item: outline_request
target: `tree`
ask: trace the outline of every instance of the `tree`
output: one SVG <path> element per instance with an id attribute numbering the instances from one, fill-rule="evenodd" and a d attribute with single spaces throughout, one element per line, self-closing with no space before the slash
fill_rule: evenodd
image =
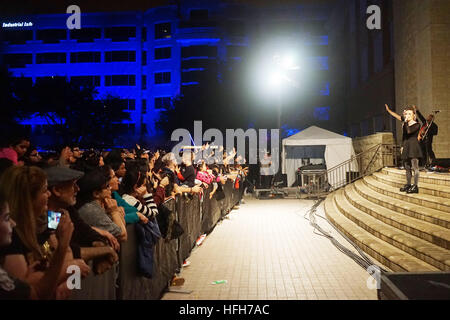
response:
<path id="1" fill-rule="evenodd" d="M 51 127 L 51 132 L 58 144 L 65 144 L 76 142 L 91 147 L 97 147 L 113 144 L 116 133 L 113 125 L 129 118 L 129 114 L 123 111 L 123 107 L 119 98 L 110 96 L 100 99 L 96 99 L 98 94 L 94 87 L 73 84 L 60 77 L 50 77 L 38 81 L 34 84 L 23 81 L 19 78 L 14 78 L 10 89 L 14 98 L 10 103 L 13 107 L 14 116 L 20 119 L 39 116 L 44 118 Z"/>

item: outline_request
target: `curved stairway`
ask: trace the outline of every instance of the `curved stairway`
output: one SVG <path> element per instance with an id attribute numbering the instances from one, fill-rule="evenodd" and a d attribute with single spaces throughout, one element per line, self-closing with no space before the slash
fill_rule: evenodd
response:
<path id="1" fill-rule="evenodd" d="M 325 201 L 325 212 L 329 220 L 341 231 L 367 253 L 385 266 L 395 272 L 444 271 L 450 271 L 450 175 L 445 175 L 421 172 L 419 184 L 419 194 L 408 194 L 400 192 L 399 188 L 404 185 L 405 177 L 405 171 L 391 168 L 385 168 L 380 171 L 353 183 L 329 195 Z"/>

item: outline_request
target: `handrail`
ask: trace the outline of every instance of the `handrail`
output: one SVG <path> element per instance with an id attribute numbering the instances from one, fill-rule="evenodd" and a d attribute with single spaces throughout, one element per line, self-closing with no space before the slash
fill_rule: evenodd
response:
<path id="1" fill-rule="evenodd" d="M 345 161 L 344 162 L 333 167 L 326 170 L 332 170 L 348 162 L 350 162 L 354 161 L 354 159 L 374 149 L 378 148 L 381 144 L 377 144 L 370 148 L 355 155 L 352 155 L 350 159 Z"/>
<path id="2" fill-rule="evenodd" d="M 302 172 L 302 182 L 307 184 L 307 192 L 309 196 L 322 196 L 334 191 L 375 172 L 386 166 L 393 166 L 397 165 L 397 152 L 398 146 L 390 144 L 384 144 L 380 143 L 371 147 L 368 149 L 333 167 L 326 170 L 305 172 Z"/>

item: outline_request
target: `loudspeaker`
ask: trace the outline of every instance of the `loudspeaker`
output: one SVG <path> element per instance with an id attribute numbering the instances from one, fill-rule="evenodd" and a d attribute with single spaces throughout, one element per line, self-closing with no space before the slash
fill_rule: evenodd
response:
<path id="1" fill-rule="evenodd" d="M 273 185 L 276 187 L 287 187 L 287 174 L 278 174 L 274 176 L 274 181 Z"/>

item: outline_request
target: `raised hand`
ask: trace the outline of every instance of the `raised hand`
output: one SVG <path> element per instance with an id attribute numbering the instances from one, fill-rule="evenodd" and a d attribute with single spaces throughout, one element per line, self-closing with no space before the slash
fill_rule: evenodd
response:
<path id="1" fill-rule="evenodd" d="M 74 230 L 74 227 L 69 214 L 66 210 L 61 210 L 62 215 L 61 213 L 60 221 L 57 228 L 56 232 L 56 236 L 58 240 L 58 245 L 61 250 L 65 250 L 69 247 L 71 238 Z"/>
<path id="2" fill-rule="evenodd" d="M 114 199 L 105 198 L 104 200 L 105 208 L 107 212 L 111 212 L 113 211 L 118 210 L 118 208 L 117 201 Z"/>
<path id="3" fill-rule="evenodd" d="M 147 189 L 145 185 L 142 185 L 142 186 L 136 189 L 136 192 L 139 194 L 137 195 L 143 196 L 147 193 Z"/>

